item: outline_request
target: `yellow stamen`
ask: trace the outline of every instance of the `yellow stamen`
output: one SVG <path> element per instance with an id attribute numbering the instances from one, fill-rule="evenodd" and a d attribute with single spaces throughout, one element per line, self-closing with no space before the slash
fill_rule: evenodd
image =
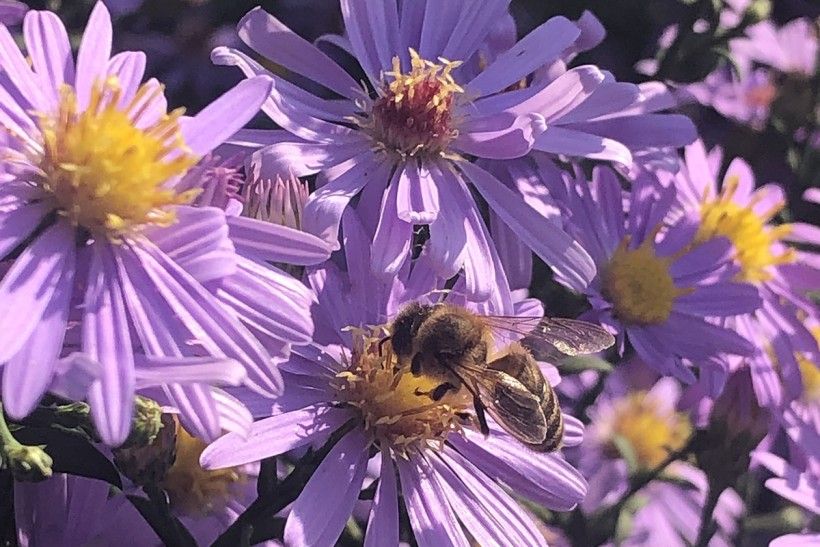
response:
<path id="1" fill-rule="evenodd" d="M 380 443 L 386 443 L 400 455 L 411 447 L 426 446 L 432 443 L 442 443 L 451 432 L 460 430 L 465 421 L 465 413 L 472 408 L 471 400 L 462 390 L 455 393 L 450 392 L 438 401 L 433 401 L 429 395 L 442 381 L 424 376 L 414 377 L 407 367 L 400 367 L 389 343 L 385 343 L 379 351 L 378 344 L 385 334 L 379 329 L 365 331 L 356 329 L 351 331 L 354 336 L 354 351 L 351 365 L 337 376 L 334 384 L 337 394 L 337 401 L 359 409 L 364 428 Z"/>
<path id="2" fill-rule="evenodd" d="M 727 237 L 734 245 L 736 258 L 741 268 L 738 278 L 742 281 L 753 282 L 765 281 L 771 278 L 770 267 L 795 261 L 796 255 L 792 248 L 781 251 L 775 250 L 775 244 L 790 233 L 792 227 L 787 224 L 772 227 L 766 223 L 784 208 L 785 203 L 778 203 L 762 214 L 758 214 L 753 210 L 756 200 L 743 207 L 733 200 L 739 183 L 738 176 L 732 176 L 725 181 L 720 195 L 712 200 L 705 194 L 701 206 L 701 223 L 695 240 L 700 243 L 719 236 Z"/>
<path id="3" fill-rule="evenodd" d="M 88 107 L 80 113 L 74 89 L 66 85 L 61 88 L 59 108 L 56 115 L 39 115 L 44 152 L 39 165 L 43 173 L 42 186 L 53 195 L 58 204 L 60 213 L 68 217 L 73 224 L 84 228 L 93 234 L 106 236 L 113 239 L 144 225 L 169 225 L 175 221 L 174 205 L 188 203 L 198 191 L 178 193 L 164 185 L 167 181 L 185 173 L 198 160 L 185 148 L 179 125 L 182 109 L 175 110 L 146 127 L 137 127 L 135 122 L 150 100 L 152 95 L 161 91 L 155 86 L 143 85 L 133 98 L 124 108 L 120 108 L 121 88 L 114 77 L 93 87 Z"/>
<path id="4" fill-rule="evenodd" d="M 691 291 L 676 287 L 669 271 L 673 257 L 658 257 L 655 253 L 653 239 L 650 235 L 640 246 L 633 250 L 629 249 L 630 237 L 624 238 L 603 273 L 603 293 L 613 304 L 615 314 L 619 319 L 628 323 L 647 325 L 663 323 L 669 318 L 676 298 Z"/>
<path id="5" fill-rule="evenodd" d="M 611 438 L 605 446 L 605 450 L 612 458 L 620 455 L 612 439 L 619 437 L 628 442 L 633 451 L 640 469 L 651 469 L 657 467 L 670 453 L 683 447 L 692 432 L 691 423 L 685 414 L 663 409 L 660 402 L 651 397 L 646 391 L 632 393 L 616 402 L 613 411 L 613 421 L 609 434 Z"/>
<path id="6" fill-rule="evenodd" d="M 247 482 L 247 476 L 236 468 L 230 468 L 207 471 L 200 467 L 199 458 L 206 445 L 200 440 L 187 433 L 183 427 L 177 426 L 176 459 L 161 485 L 169 495 L 172 508 L 189 516 L 204 516 L 224 508 L 226 503 L 235 497 L 236 489 Z"/>

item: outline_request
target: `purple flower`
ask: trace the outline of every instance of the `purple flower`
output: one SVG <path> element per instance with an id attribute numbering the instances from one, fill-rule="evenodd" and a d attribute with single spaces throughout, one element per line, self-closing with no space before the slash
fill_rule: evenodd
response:
<path id="1" fill-rule="evenodd" d="M 682 448 L 694 430 L 688 416 L 676 408 L 681 395 L 680 386 L 672 378 L 661 378 L 647 390 L 632 386 L 631 372 L 639 370 L 620 369 L 607 379 L 603 393 L 589 410 L 590 426 L 582 444 L 572 451 L 579 459 L 579 467 L 589 481 L 589 493 L 581 505 L 583 511 L 590 513 L 618 502 L 627 490 L 629 473 L 653 470 L 673 451 Z M 624 545 L 660 545 L 685 546 L 696 540 L 707 489 L 707 480 L 704 473 L 689 463 L 678 461 L 671 464 L 659 478 L 648 485 L 636 495 L 640 501 L 631 520 L 632 524 Z M 743 504 L 737 493 L 730 489 L 721 495 L 714 514 L 719 529 L 709 545 L 730 545 L 730 539 L 737 530 L 737 520 L 743 512 Z M 691 487 L 682 486 L 681 481 L 688 483 Z"/>
<path id="2" fill-rule="evenodd" d="M 225 277 L 239 269 L 224 214 L 220 209 L 187 207 L 197 192 L 179 191 L 175 184 L 195 163 L 249 120 L 271 90 L 266 78 L 246 80 L 191 119 L 178 110 L 168 113 L 161 85 L 153 79 L 141 85 L 145 58 L 141 52 L 125 52 L 111 56 L 112 23 L 103 3 L 95 5 L 74 62 L 64 26 L 51 12 L 29 11 L 23 24 L 29 64 L 5 27 L 0 26 L 0 64 L 8 76 L 0 87 L 0 121 L 11 143 L 3 152 L 14 169 L 0 187 L 0 253 L 10 265 L 0 284 L 0 361 L 3 365 L 3 403 L 12 417 L 26 416 L 50 385 L 53 377 L 74 364 L 93 375 L 87 395 L 99 433 L 108 444 L 122 443 L 130 429 L 133 394 L 139 382 L 151 384 L 181 413 L 187 428 L 207 438 L 221 434 L 219 393 L 196 379 L 199 364 L 211 368 L 231 358 L 244 366 L 245 384 L 269 395 L 279 392 L 281 379 L 267 352 L 233 313 L 222 306 L 198 280 Z M 186 253 L 199 259 L 182 268 Z M 273 300 L 285 298 L 269 290 L 265 296 Z M 62 357 L 73 349 L 83 353 Z"/>
<path id="3" fill-rule="evenodd" d="M 481 544 L 542 545 L 546 542 L 530 517 L 500 484 L 521 495 L 554 510 L 570 510 L 584 497 L 585 481 L 559 454 L 535 454 L 491 423 L 490 437 L 484 439 L 469 417 L 472 401 L 461 392 L 449 394 L 436 403 L 418 391 L 428 392 L 437 381 L 425 376 L 415 377 L 405 368 L 395 368 L 389 344 L 378 350 L 382 329 L 363 327 L 384 322 L 408 302 L 421 299 L 439 286 L 424 257 L 403 268 L 400 276 L 386 282 L 369 274 L 370 242 L 362 226 L 348 213 L 344 217 L 346 273 L 332 262 L 311 272 L 309 278 L 318 295 L 316 347 L 300 349 L 285 369 L 286 393 L 274 402 L 272 415 L 269 402 L 263 419 L 254 424 L 247 438 L 231 433 L 209 445 L 200 459 L 206 470 L 239 465 L 323 441 L 344 425 L 353 428 L 334 446 L 292 506 L 285 527 L 285 544 L 334 544 L 355 506 L 371 457 L 378 466 L 378 484 L 368 521 L 365 545 L 398 543 L 398 491 L 402 496 L 419 545 L 468 544 L 463 527 Z M 579 422 L 566 416 L 565 445 L 577 445 L 583 432 Z M 483 311 L 504 312 L 482 303 Z M 515 305 L 506 312 L 515 313 Z"/>
<path id="4" fill-rule="evenodd" d="M 731 162 L 719 187 L 717 167 L 720 163 L 720 152 L 714 149 L 708 156 L 701 142 L 686 147 L 685 159 L 680 172 L 668 182 L 677 187 L 677 207 L 685 217 L 698 224 L 695 240 L 703 243 L 715 237 L 728 238 L 732 247 L 730 254 L 739 267 L 735 279 L 755 284 L 763 301 L 762 307 L 753 314 L 732 319 L 729 324 L 758 347 L 749 359 L 732 358 L 728 361 L 731 369 L 749 365 L 758 399 L 761 405 L 772 407 L 780 406 L 796 398 L 803 390 L 796 354 L 817 355 L 819 343 L 807 328 L 805 317 L 817 317 L 817 307 L 809 300 L 806 293 L 820 285 L 820 258 L 816 253 L 794 247 L 790 242 L 814 245 L 820 244 L 820 232 L 817 227 L 803 223 L 776 224 L 771 221 L 786 205 L 786 194 L 778 184 L 767 184 L 755 189 L 755 178 L 749 166 L 738 158 Z"/>
<path id="5" fill-rule="evenodd" d="M 803 18 L 793 20 L 778 29 L 772 21 L 763 21 L 747 29 L 744 37 L 731 42 L 733 52 L 746 59 L 772 68 L 783 74 L 795 74 L 810 78 L 814 76 L 817 64 L 818 48 L 818 38 L 814 22 Z"/>
<path id="6" fill-rule="evenodd" d="M 333 41 L 352 52 L 366 74 L 371 91 L 364 89 L 329 57 L 260 9 L 251 10 L 239 24 L 240 38 L 257 53 L 337 94 L 341 99 L 322 99 L 268 71 L 247 55 L 229 48 L 217 48 L 211 56 L 217 64 L 237 65 L 249 76 L 266 73 L 276 81 L 263 110 L 286 131 L 250 135 L 262 146 L 256 153 L 265 175 L 292 173 L 298 177 L 320 172 L 319 187 L 306 203 L 304 222 L 308 230 L 334 242 L 342 213 L 356 195 L 364 224 L 375 241 L 372 270 L 390 277 L 398 272 L 409 257 L 415 226 L 429 225 L 429 255 L 439 277 L 449 278 L 464 268 L 468 291 L 475 299 L 487 298 L 494 285 L 491 244 L 468 185 L 468 181 L 523 241 L 579 290 L 595 275 L 587 253 L 560 229 L 540 230 L 542 217 L 487 171 L 465 160 L 470 156 L 502 160 L 523 156 L 531 150 L 541 132 L 552 134 L 551 152 L 577 155 L 578 149 L 603 149 L 603 139 L 576 129 L 561 129 L 561 123 L 580 123 L 600 112 L 586 101 L 606 82 L 606 75 L 593 66 L 576 67 L 555 79 L 524 89 L 507 89 L 536 70 L 557 60 L 582 31 L 562 16 L 547 21 L 472 78 L 462 63 L 469 60 L 507 8 L 508 0 L 496 0 L 479 7 L 469 2 L 416 2 L 399 7 L 394 1 L 375 7 L 359 1 L 344 2 L 342 10 L 349 40 L 337 37 Z"/>
<path id="7" fill-rule="evenodd" d="M 554 195 L 564 208 L 567 230 L 582 243 L 596 262 L 599 274 L 586 291 L 596 318 L 620 336 L 621 349 L 626 338 L 643 361 L 665 375 L 671 374 L 689 383 L 695 379 L 687 364 L 700 365 L 711 358 L 726 353 L 745 355 L 753 352 L 753 346 L 733 331 L 707 320 L 708 317 L 730 317 L 754 311 L 761 303 L 756 289 L 748 284 L 731 280 L 736 270 L 731 263 L 731 242 L 717 238 L 700 245 L 693 242 L 694 230 L 688 222 L 665 223 L 675 201 L 675 186 L 663 186 L 652 175 L 644 174 L 633 181 L 631 192 L 625 196 L 614 173 L 606 168 L 595 168 L 592 182 L 567 180 L 565 188 L 556 187 Z"/>

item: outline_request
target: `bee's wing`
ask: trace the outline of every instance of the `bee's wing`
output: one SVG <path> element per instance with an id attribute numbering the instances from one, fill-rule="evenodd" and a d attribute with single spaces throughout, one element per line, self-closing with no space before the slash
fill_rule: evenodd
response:
<path id="1" fill-rule="evenodd" d="M 546 418 L 537 395 L 528 391 L 524 385 L 513 377 L 503 372 L 490 369 L 475 373 L 471 376 L 476 380 L 481 399 L 488 411 L 499 424 L 509 433 L 522 442 L 532 444 L 542 443 L 546 437 L 548 428 Z"/>
<path id="2" fill-rule="evenodd" d="M 519 342 L 531 351 L 535 358 L 541 360 L 552 360 L 556 357 L 555 349 L 562 354 L 571 356 L 594 353 L 607 349 L 614 344 L 615 340 L 611 334 L 600 326 L 583 321 L 563 318 L 499 316 L 484 316 L 485 320 L 493 330 L 512 332 L 522 337 Z"/>

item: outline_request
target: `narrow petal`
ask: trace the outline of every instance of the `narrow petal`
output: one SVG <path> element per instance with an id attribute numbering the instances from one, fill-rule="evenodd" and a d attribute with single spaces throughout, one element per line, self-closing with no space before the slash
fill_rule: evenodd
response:
<path id="1" fill-rule="evenodd" d="M 307 444 L 323 440 L 353 416 L 347 409 L 330 408 L 324 405 L 316 405 L 269 417 L 253 423 L 247 436 L 234 433 L 227 434 L 210 444 L 202 453 L 200 463 L 204 469 L 216 469 L 247 464 L 280 454 Z"/>
<path id="2" fill-rule="evenodd" d="M 683 313 L 698 316 L 727 317 L 756 311 L 762 304 L 757 288 L 750 284 L 744 283 L 721 283 L 721 284 L 701 286 L 694 289 L 691 293 L 678 297 L 675 301 L 675 309 Z"/>
<path id="3" fill-rule="evenodd" d="M 388 451 L 383 449 L 381 453 L 381 467 L 379 475 L 379 482 L 376 490 L 368 520 L 364 542 L 364 547 L 370 547 L 391 546 L 399 544 L 399 526 L 398 497 L 396 473 L 392 457 Z"/>
<path id="4" fill-rule="evenodd" d="M 410 521 L 418 547 L 437 547 L 443 545 L 449 545 L 465 547 L 469 545 L 455 514 L 435 476 L 435 472 L 422 454 L 416 453 L 409 460 L 399 459 L 397 463 L 401 482 L 401 489 Z"/>
<path id="5" fill-rule="evenodd" d="M 358 497 L 367 468 L 369 439 L 362 429 L 355 429 L 340 440 L 330 451 L 309 480 L 292 506 L 286 522 L 284 533 L 285 545 L 308 545 L 320 547 L 331 547 L 335 545 L 351 514 Z"/>
<path id="6" fill-rule="evenodd" d="M 397 44 L 392 45 L 397 48 L 390 51 L 391 45 L 384 40 L 387 29 L 383 26 L 379 29 L 372 28 L 368 12 L 375 11 L 385 14 L 384 10 L 388 5 L 395 14 L 389 19 L 395 23 L 395 31 L 398 31 L 398 16 L 394 3 L 370 3 L 360 0 L 341 0 L 341 9 L 346 31 L 357 60 L 372 84 L 376 86 L 380 83 L 382 73 L 390 69 L 393 54 L 405 57 L 407 53 L 400 50 Z M 400 37 L 397 32 L 392 37 L 393 41 Z"/>
<path id="7" fill-rule="evenodd" d="M 642 114 L 644 115 L 615 117 L 605 120 L 582 122 L 572 126 L 577 130 L 613 139 L 633 149 L 649 147 L 679 147 L 692 143 L 697 137 L 697 129 L 693 123 L 688 117 L 677 114 Z"/>
<path id="8" fill-rule="evenodd" d="M 19 92 L 19 97 L 26 103 L 21 103 L 25 110 L 33 109 L 45 112 L 50 107 L 49 99 L 43 92 L 40 77 L 32 71 L 29 65 L 9 31 L 4 25 L 0 25 L 0 67 L 8 74 L 9 84 L 13 85 Z M 30 15 L 37 12 L 30 12 Z"/>
<path id="9" fill-rule="evenodd" d="M 395 174 L 382 198 L 379 220 L 373 239 L 373 244 L 371 249 L 372 271 L 379 276 L 394 276 L 404 263 L 408 256 L 413 235 L 413 225 L 399 218 L 397 208 L 398 195 L 402 171 L 398 170 Z"/>
<path id="10" fill-rule="evenodd" d="M 59 282 L 68 270 L 74 268 L 74 232 L 66 224 L 58 223 L 46 231 L 29 245 L 16 260 L 0 282 L 0 363 L 6 362 L 24 347 L 40 322 L 57 289 Z"/>
<path id="11" fill-rule="evenodd" d="M 160 249 L 200 283 L 221 279 L 233 275 L 237 270 L 237 260 L 233 243 L 229 237 L 229 231 L 224 211 L 214 207 L 185 207 L 176 208 L 177 222 L 171 226 L 162 228 L 151 228 L 145 231 L 145 235 Z"/>
<path id="12" fill-rule="evenodd" d="M 486 171 L 470 163 L 460 161 L 459 166 L 495 212 L 530 248 L 561 276 L 569 281 L 571 288 L 581 291 L 586 287 L 596 274 L 595 264 L 580 244 L 525 203 L 522 198 L 514 193 Z M 542 232 L 544 227 L 548 228 L 549 234 Z"/>
<path id="13" fill-rule="evenodd" d="M 355 99 L 360 95 L 361 89 L 357 82 L 335 62 L 317 48 L 296 34 L 274 17 L 257 7 L 246 14 L 237 26 L 239 36 L 247 45 L 271 61 L 304 76 L 349 99 Z"/>
<path id="14" fill-rule="evenodd" d="M 467 85 L 467 89 L 478 97 L 488 95 L 505 89 L 530 74 L 538 68 L 550 63 L 580 35 L 580 29 L 564 17 L 553 17 L 532 31 L 509 50 L 503 53 L 492 63 Z"/>
<path id="15" fill-rule="evenodd" d="M 77 54 L 77 64 L 75 86 L 78 103 L 80 110 L 85 109 L 89 102 L 92 88 L 105 76 L 108 62 L 111 55 L 112 41 L 112 27 L 110 15 L 108 10 L 103 2 L 97 2 L 88 20 Z"/>
<path id="16" fill-rule="evenodd" d="M 318 143 L 303 141 L 296 141 L 296 136 L 267 146 L 254 153 L 252 161 L 260 165 L 260 173 L 266 177 L 287 176 L 304 177 L 347 163 L 359 162 L 373 164 L 372 155 L 369 145 L 364 139 L 358 142 L 336 144 L 332 143 Z"/>
<path id="17" fill-rule="evenodd" d="M 463 183 L 452 171 L 445 166 L 430 165 L 430 168 L 439 189 L 440 199 L 440 213 L 435 221 L 430 224 L 429 257 L 436 272 L 440 277 L 447 279 L 455 275 L 463 265 L 467 240 L 467 235 L 465 219 L 466 215 L 465 208 L 469 206 L 463 202 L 463 197 L 459 187 Z"/>
<path id="18" fill-rule="evenodd" d="M 0 261 L 4 258 L 21 243 L 26 240 L 42 221 L 51 208 L 47 203 L 25 204 L 11 211 L 3 211 L 0 217 Z"/>
<path id="19" fill-rule="evenodd" d="M 12 418 L 21 419 L 33 410 L 51 384 L 65 336 L 74 279 L 74 264 L 67 263 L 53 296 L 44 311 L 42 317 L 29 338 L 28 343 L 5 364 L 3 372 L 2 394 L 3 408 Z"/>
<path id="20" fill-rule="evenodd" d="M 546 546 L 546 541 L 527 514 L 509 494 L 455 450 L 446 447 L 437 457 L 430 458 L 431 464 L 441 478 L 441 483 L 452 506 L 473 537 L 482 545 L 513 545 Z"/>
<path id="21" fill-rule="evenodd" d="M 255 337 L 230 313 L 223 309 L 211 294 L 158 249 L 146 241 L 133 248 L 157 291 L 173 310 L 177 320 L 184 324 L 204 350 L 211 355 L 235 359 L 244 365 L 248 372 L 248 385 L 272 396 L 281 392 L 281 377 L 270 361 L 270 357 Z"/>
<path id="22" fill-rule="evenodd" d="M 468 433 L 468 439 L 452 435 L 449 439 L 457 450 L 486 474 L 504 483 L 514 491 L 549 508 L 564 511 L 571 510 L 583 499 L 587 489 L 587 484 L 582 475 L 559 455 L 553 454 L 535 454 L 505 434 L 498 434 L 494 431 L 486 440 L 480 433 Z"/>
<path id="23" fill-rule="evenodd" d="M 515 117 L 503 113 L 492 117 L 475 120 L 473 124 L 466 126 L 453 145 L 463 152 L 467 154 L 489 159 L 514 159 L 525 155 L 531 150 L 535 141 L 535 136 L 540 130 L 539 117 L 531 115 L 527 115 Z M 482 131 L 475 128 L 487 125 L 496 127 L 501 120 L 510 124 L 497 129 Z"/>
<path id="24" fill-rule="evenodd" d="M 168 399 L 169 405 L 178 409 L 180 422 L 185 429 L 194 436 L 206 442 L 210 442 L 218 438 L 223 432 L 216 403 L 212 396 L 213 390 L 211 386 L 203 384 L 170 384 L 166 383 L 162 389 Z"/>
<path id="25" fill-rule="evenodd" d="M 269 78 L 262 76 L 244 80 L 214 101 L 192 118 L 186 118 L 182 120 L 181 128 L 185 143 L 193 153 L 199 156 L 204 156 L 233 135 L 253 118 L 259 111 L 271 90 L 272 82 Z"/>
<path id="26" fill-rule="evenodd" d="M 320 263 L 329 258 L 331 251 L 330 245 L 325 241 L 310 233 L 254 219 L 243 217 L 229 217 L 228 222 L 230 237 L 239 252 L 245 254 L 253 256 L 261 260 L 298 265 L 311 265 Z"/>
<path id="27" fill-rule="evenodd" d="M 142 82 L 144 76 L 146 63 L 146 54 L 140 51 L 128 51 L 115 54 L 108 63 L 107 71 L 110 76 L 115 76 L 122 90 L 122 94 L 119 105 L 123 109 L 132 100 Z"/>
<path id="28" fill-rule="evenodd" d="M 192 383 L 200 383 L 212 385 L 240 385 L 244 379 L 246 374 L 243 366 L 235 360 L 211 357 L 188 357 L 182 358 L 164 357 L 138 356 L 135 360 L 136 367 L 135 380 L 138 389 L 158 386 L 168 383 L 170 378 L 177 384 Z"/>
<path id="29" fill-rule="evenodd" d="M 333 250 L 339 249 L 338 232 L 343 212 L 348 205 L 351 199 L 359 193 L 369 181 L 376 180 L 380 177 L 389 179 L 393 164 L 386 159 L 379 160 L 369 154 L 365 157 L 352 159 L 340 166 L 340 171 L 336 177 L 328 177 L 328 183 L 314 191 L 306 202 L 303 213 L 303 229 L 320 237 L 331 245 Z M 341 172 L 342 167 L 348 168 Z"/>
<path id="30" fill-rule="evenodd" d="M 448 59 L 469 59 L 480 46 L 485 37 L 489 36 L 494 31 L 493 27 L 500 20 L 504 20 L 510 0 L 487 0 L 481 3 L 481 9 L 475 9 L 468 3 L 462 4 L 462 13 L 455 25 L 447 31 L 447 42 L 442 51 L 441 56 Z"/>
<path id="31" fill-rule="evenodd" d="M 115 446 L 124 442 L 130 431 L 135 387 L 134 358 L 127 314 L 113 254 L 107 242 L 98 242 L 94 245 L 83 308 L 82 341 L 83 352 L 101 364 L 101 377 L 91 385 L 88 398 L 96 427 L 103 441 L 107 444 Z"/>
<path id="32" fill-rule="evenodd" d="M 63 83 L 74 83 L 74 64 L 71 48 L 66 30 L 58 16 L 52 12 L 46 11 L 33 11 L 25 18 L 23 29 L 27 51 L 31 58 L 34 69 L 44 82 L 43 93 L 48 95 L 55 105 L 58 98 L 57 93 Z"/>
<path id="33" fill-rule="evenodd" d="M 581 131 L 573 128 L 551 126 L 536 138 L 533 148 L 545 152 L 615 162 L 627 166 L 632 164 L 632 155 L 629 149 L 617 141 Z"/>
<path id="34" fill-rule="evenodd" d="M 439 207 L 438 189 L 430 174 L 429 170 L 423 165 L 415 161 L 409 161 L 404 163 L 404 168 L 399 171 L 398 186 L 396 200 L 398 212 L 398 218 L 408 223 L 415 224 L 428 224 L 434 221 L 438 215 Z"/>

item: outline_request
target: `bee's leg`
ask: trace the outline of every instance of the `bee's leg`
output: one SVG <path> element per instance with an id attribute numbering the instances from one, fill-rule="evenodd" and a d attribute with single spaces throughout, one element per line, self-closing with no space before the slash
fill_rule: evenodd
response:
<path id="1" fill-rule="evenodd" d="M 449 382 L 445 382 L 435 387 L 432 391 L 423 391 L 417 388 L 414 393 L 415 395 L 419 396 L 426 395 L 430 397 L 433 401 L 438 401 L 444 397 L 448 391 L 453 390 L 453 391 L 458 390 L 456 386 Z"/>
<path id="2" fill-rule="evenodd" d="M 379 357 L 383 356 L 383 348 L 384 344 L 391 340 L 393 336 L 386 336 L 379 341 L 377 346 L 378 350 Z"/>
<path id="3" fill-rule="evenodd" d="M 413 357 L 411 361 L 411 373 L 415 376 L 420 376 L 422 369 L 422 360 L 423 358 L 421 352 L 417 352 Z"/>
<path id="4" fill-rule="evenodd" d="M 478 396 L 473 398 L 474 403 L 474 407 L 479 424 L 480 431 L 485 437 L 489 435 L 489 427 L 486 420 L 485 407 Z"/>

